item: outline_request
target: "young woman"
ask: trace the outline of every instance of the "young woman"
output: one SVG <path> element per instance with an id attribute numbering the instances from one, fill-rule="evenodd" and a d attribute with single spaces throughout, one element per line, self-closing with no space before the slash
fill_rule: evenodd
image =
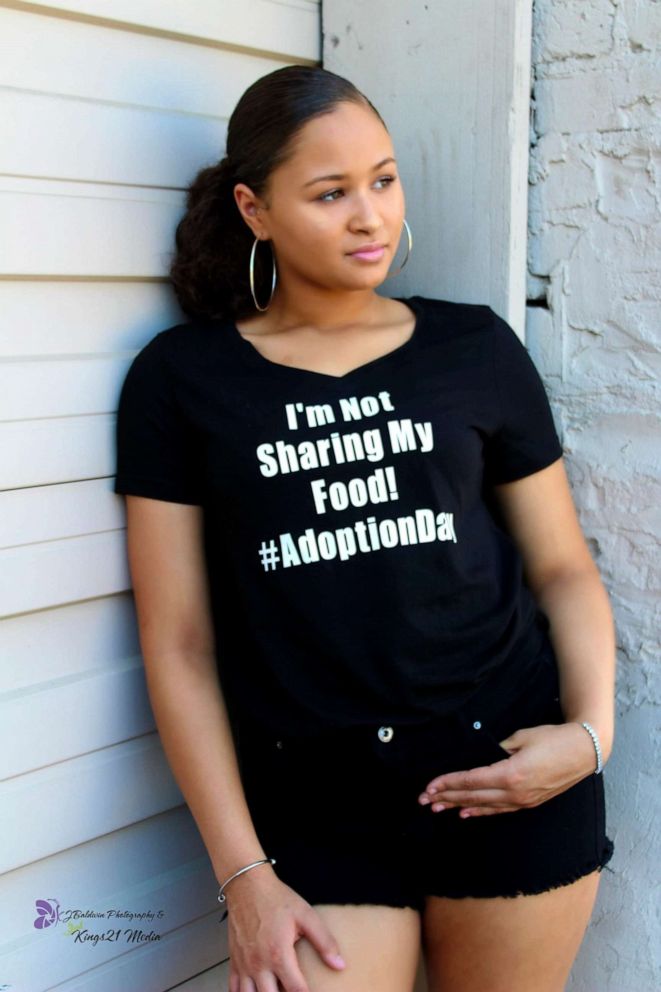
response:
<path id="1" fill-rule="evenodd" d="M 600 871 L 614 852 L 606 831 L 602 767 L 611 753 L 614 727 L 614 629 L 609 600 L 578 523 L 546 392 L 532 360 L 513 330 L 487 306 L 424 297 L 390 298 L 375 291 L 407 262 L 413 245 L 393 143 L 375 107 L 349 81 L 322 68 L 291 65 L 265 76 L 244 92 L 229 121 L 226 157 L 200 172 L 190 187 L 170 276 L 188 321 L 157 333 L 135 357 L 124 382 L 119 405 L 116 492 L 126 494 L 129 556 L 149 693 L 165 753 L 200 830 L 229 911 L 230 992 L 362 992 L 412 989 L 422 939 L 430 992 L 558 992 L 563 988 L 595 903 Z M 392 266 L 405 230 L 405 262 Z"/>

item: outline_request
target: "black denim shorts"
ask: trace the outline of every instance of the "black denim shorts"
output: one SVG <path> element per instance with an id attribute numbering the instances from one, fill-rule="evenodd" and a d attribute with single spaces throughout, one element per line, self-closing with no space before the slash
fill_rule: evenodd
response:
<path id="1" fill-rule="evenodd" d="M 568 884 L 608 863 L 615 847 L 606 834 L 604 773 L 589 776 L 540 805 L 492 815 L 459 818 L 459 807 L 435 813 L 416 799 L 434 776 L 500 761 L 510 755 L 497 742 L 520 728 L 565 721 L 559 698 L 557 661 L 549 639 L 523 678 L 488 678 L 459 710 L 421 725 L 357 726 L 326 732 L 310 737 L 276 735 L 243 720 L 234 733 L 248 808 L 266 855 L 276 858 L 275 873 L 311 904 L 376 904 L 423 909 L 426 895 L 453 897 L 506 897 L 537 893 Z"/>

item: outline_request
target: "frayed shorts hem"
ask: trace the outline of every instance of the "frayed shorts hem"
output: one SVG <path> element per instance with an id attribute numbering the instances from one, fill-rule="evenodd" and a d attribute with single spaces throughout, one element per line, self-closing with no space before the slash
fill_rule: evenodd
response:
<path id="1" fill-rule="evenodd" d="M 596 861 L 590 861 L 574 871 L 568 873 L 562 877 L 546 883 L 539 883 L 505 891 L 501 888 L 496 892 L 486 887 L 472 887 L 470 892 L 466 892 L 464 887 L 460 890 L 456 888 L 442 891 L 437 891 L 426 893 L 430 896 L 455 899 L 468 898 L 513 898 L 540 894 L 569 886 L 584 877 L 596 871 L 601 872 L 611 860 L 614 852 L 614 842 L 606 837 L 606 847 L 601 859 Z"/>
<path id="2" fill-rule="evenodd" d="M 366 889 L 364 896 L 359 890 L 360 886 L 352 891 L 349 886 L 340 882 L 338 887 L 338 875 L 334 873 L 334 882 L 328 887 L 318 888 L 301 878 L 289 878 L 288 883 L 293 885 L 311 905 L 382 906 L 401 909 L 410 908 L 422 914 L 428 897 L 456 899 L 484 899 L 515 898 L 535 895 L 564 888 L 596 871 L 601 872 L 611 860 L 614 852 L 614 843 L 607 837 L 601 859 L 586 861 L 578 868 L 553 879 L 517 887 L 477 885 L 467 880 L 465 884 L 453 886 L 432 886 L 420 895 L 406 894 L 400 880 L 400 889 L 385 881 L 382 886 L 373 884 Z M 385 870 L 382 879 L 387 877 Z"/>

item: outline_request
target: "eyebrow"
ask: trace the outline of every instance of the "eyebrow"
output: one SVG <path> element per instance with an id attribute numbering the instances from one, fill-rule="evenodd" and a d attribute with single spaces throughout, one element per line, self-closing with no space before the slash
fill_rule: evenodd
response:
<path id="1" fill-rule="evenodd" d="M 303 188 L 321 181 L 334 180 L 341 180 L 347 178 L 346 174 L 329 174 L 327 175 L 319 176 L 303 184 Z M 397 162 L 393 157 L 386 157 L 372 167 L 372 172 L 380 168 L 388 162 Z"/>

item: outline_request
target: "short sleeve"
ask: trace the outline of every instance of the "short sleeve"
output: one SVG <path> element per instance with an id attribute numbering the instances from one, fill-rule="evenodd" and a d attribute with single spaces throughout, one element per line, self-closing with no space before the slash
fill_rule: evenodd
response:
<path id="1" fill-rule="evenodd" d="M 492 311 L 493 321 L 491 332 L 492 348 L 492 370 L 495 381 L 496 423 L 495 430 L 486 438 L 484 447 L 485 479 L 488 483 L 496 484 L 514 481 L 545 468 L 563 455 L 563 449 L 556 430 L 548 397 L 542 379 L 526 347 L 509 324 Z"/>
<path id="2" fill-rule="evenodd" d="M 199 504 L 203 502 L 200 463 L 196 453 L 199 449 L 183 410 L 178 405 L 170 366 L 165 352 L 168 344 L 167 331 L 162 331 L 149 341 L 135 357 L 128 369 L 120 392 L 116 424 L 116 471 L 114 485 L 114 493 L 136 495 L 180 503 Z"/>

